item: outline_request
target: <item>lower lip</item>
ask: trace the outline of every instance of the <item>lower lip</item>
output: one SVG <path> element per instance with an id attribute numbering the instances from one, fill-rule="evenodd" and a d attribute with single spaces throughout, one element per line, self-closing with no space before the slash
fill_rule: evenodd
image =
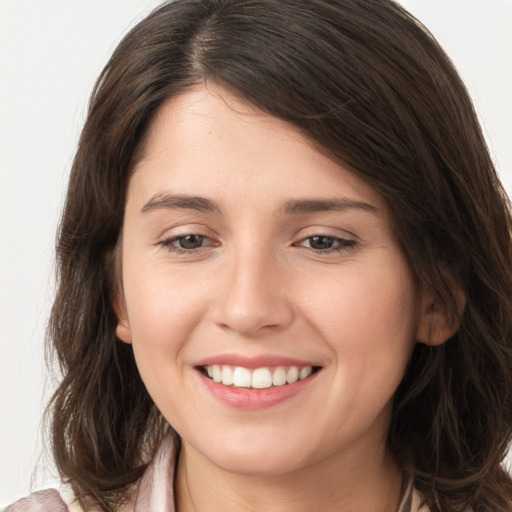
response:
<path id="1" fill-rule="evenodd" d="M 290 384 L 262 389 L 248 388 L 238 388 L 227 386 L 216 382 L 200 373 L 201 379 L 208 391 L 221 401 L 233 407 L 241 409 L 258 409 L 269 408 L 295 396 L 307 388 L 316 378 L 319 372 L 317 371 L 307 378 L 303 380 Z"/>

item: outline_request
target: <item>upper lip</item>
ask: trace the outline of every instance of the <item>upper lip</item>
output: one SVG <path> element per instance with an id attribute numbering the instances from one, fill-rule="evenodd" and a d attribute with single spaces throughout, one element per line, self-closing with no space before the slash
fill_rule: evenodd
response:
<path id="1" fill-rule="evenodd" d="M 217 355 L 208 357 L 198 362 L 195 366 L 226 365 L 242 367 L 250 369 L 265 367 L 288 366 L 306 367 L 307 366 L 320 366 L 314 362 L 276 355 L 269 355 L 247 356 L 236 354 L 219 354 Z"/>

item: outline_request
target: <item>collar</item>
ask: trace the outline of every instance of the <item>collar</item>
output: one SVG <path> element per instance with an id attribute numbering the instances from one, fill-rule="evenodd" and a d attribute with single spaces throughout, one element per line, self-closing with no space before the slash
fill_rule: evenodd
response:
<path id="1" fill-rule="evenodd" d="M 140 481 L 133 512 L 176 512 L 174 501 L 174 480 L 180 445 L 179 438 L 173 434 L 168 434 L 164 439 L 154 458 L 145 471 Z M 413 475 L 409 472 L 405 477 L 400 503 L 397 512 L 419 512 L 419 495 L 415 492 Z"/>

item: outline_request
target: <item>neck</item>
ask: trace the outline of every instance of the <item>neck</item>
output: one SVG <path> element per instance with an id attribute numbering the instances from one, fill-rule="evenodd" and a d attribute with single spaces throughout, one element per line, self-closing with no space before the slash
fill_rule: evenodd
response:
<path id="1" fill-rule="evenodd" d="M 270 512 L 309 512 L 314 509 L 328 512 L 370 510 L 377 512 L 396 512 L 401 494 L 402 474 L 396 462 L 384 449 L 379 453 L 356 453 L 340 456 L 336 454 L 315 464 L 278 475 L 250 475 L 230 472 L 218 467 L 184 442 L 179 456 L 175 487 L 177 512 L 234 512 L 247 511 Z"/>

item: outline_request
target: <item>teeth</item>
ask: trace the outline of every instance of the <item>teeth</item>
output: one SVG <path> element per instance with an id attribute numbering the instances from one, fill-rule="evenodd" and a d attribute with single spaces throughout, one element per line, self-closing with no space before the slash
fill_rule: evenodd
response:
<path id="1" fill-rule="evenodd" d="M 274 386 L 278 386 L 286 384 L 286 372 L 285 368 L 281 367 L 277 367 L 274 371 L 272 377 L 272 383 Z"/>
<path id="2" fill-rule="evenodd" d="M 234 380 L 233 371 L 231 367 L 229 366 L 222 366 L 221 379 L 222 383 L 226 385 L 230 385 L 233 384 Z"/>
<path id="3" fill-rule="evenodd" d="M 243 367 L 233 367 L 229 365 L 210 365 L 205 367 L 208 377 L 218 383 L 228 386 L 261 389 L 269 388 L 272 386 L 280 386 L 293 383 L 305 379 L 311 375 L 313 371 L 312 366 L 298 367 L 294 366 L 288 367 L 284 367 L 280 366 L 273 368 L 264 367 L 251 370 Z"/>
<path id="4" fill-rule="evenodd" d="M 298 368 L 293 366 L 288 369 L 287 373 L 286 378 L 288 384 L 292 384 L 298 380 L 299 372 Z"/>
<path id="5" fill-rule="evenodd" d="M 312 368 L 310 367 L 304 367 L 300 369 L 299 374 L 299 380 L 302 380 L 310 376 L 312 372 Z"/>
<path id="6" fill-rule="evenodd" d="M 213 380 L 216 382 L 221 382 L 222 380 L 222 370 L 220 366 L 218 365 L 213 365 Z"/>
<path id="7" fill-rule="evenodd" d="M 250 370 L 242 367 L 236 367 L 233 373 L 233 382 L 234 387 L 251 387 L 252 383 L 252 376 Z"/>
<path id="8" fill-rule="evenodd" d="M 272 386 L 272 374 L 268 368 L 259 368 L 252 371 L 252 387 L 257 389 L 261 389 L 268 388 Z"/>

